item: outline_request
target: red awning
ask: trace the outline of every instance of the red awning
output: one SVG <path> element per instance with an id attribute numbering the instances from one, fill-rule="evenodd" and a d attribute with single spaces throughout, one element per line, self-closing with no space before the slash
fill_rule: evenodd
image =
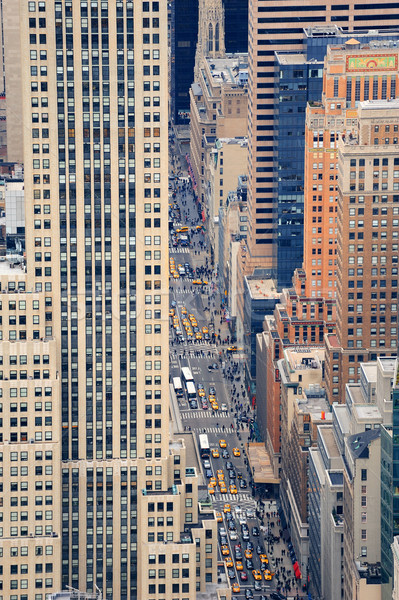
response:
<path id="1" fill-rule="evenodd" d="M 294 571 L 296 579 L 301 579 L 301 572 L 297 561 L 296 561 L 293 566 Z"/>

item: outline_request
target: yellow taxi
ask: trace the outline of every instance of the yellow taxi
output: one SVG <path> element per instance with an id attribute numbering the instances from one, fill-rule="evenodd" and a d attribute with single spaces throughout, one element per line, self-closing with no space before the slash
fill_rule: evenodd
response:
<path id="1" fill-rule="evenodd" d="M 221 513 L 219 512 L 215 512 L 216 519 L 218 523 L 223 522 L 223 518 Z"/>
<path id="2" fill-rule="evenodd" d="M 202 285 L 202 281 L 198 279 L 194 279 L 192 283 L 195 285 Z"/>
<path id="3" fill-rule="evenodd" d="M 241 453 L 239 449 L 237 448 L 233 448 L 232 452 L 235 457 L 240 457 L 241 455 Z"/>
<path id="4" fill-rule="evenodd" d="M 187 315 L 187 311 L 186 307 L 183 306 L 181 309 L 181 314 L 183 315 Z"/>
<path id="5" fill-rule="evenodd" d="M 260 554 L 259 558 L 260 558 L 261 563 L 268 564 L 268 558 L 266 554 Z"/>
<path id="6" fill-rule="evenodd" d="M 219 444 L 220 448 L 225 449 L 223 448 L 227 448 L 227 444 L 225 440 L 223 439 L 222 438 L 219 442 Z"/>
<path id="7" fill-rule="evenodd" d="M 208 327 L 204 326 L 202 328 L 202 333 L 204 334 L 209 333 Z"/>
<path id="8" fill-rule="evenodd" d="M 198 391 L 198 396 L 201 397 L 205 397 L 206 395 L 205 390 L 203 388 L 199 388 Z"/>
<path id="9" fill-rule="evenodd" d="M 175 311 L 172 307 L 169 311 L 169 316 L 172 317 L 175 315 Z"/>
<path id="10" fill-rule="evenodd" d="M 173 277 L 176 279 L 180 278 L 179 277 L 179 273 L 176 271 L 173 272 Z"/>
<path id="11" fill-rule="evenodd" d="M 232 585 L 232 589 L 233 593 L 240 593 L 240 585 L 238 583 L 234 582 Z"/>
<path id="12" fill-rule="evenodd" d="M 214 458 L 219 458 L 220 456 L 219 450 L 217 448 L 213 448 L 211 451 L 213 459 Z"/>
<path id="13" fill-rule="evenodd" d="M 214 486 L 213 486 L 209 484 L 208 487 L 208 494 L 213 495 L 215 494 Z"/>
<path id="14" fill-rule="evenodd" d="M 229 487 L 231 495 L 232 494 L 237 494 L 237 488 L 235 484 L 231 484 Z"/>
<path id="15" fill-rule="evenodd" d="M 211 404 L 211 408 L 215 411 L 217 411 L 219 408 L 218 404 L 216 402 L 212 402 Z"/>
<path id="16" fill-rule="evenodd" d="M 264 576 L 265 580 L 269 580 L 268 581 L 272 580 L 273 575 L 272 571 L 271 573 L 267 568 L 264 572 Z"/>
<path id="17" fill-rule="evenodd" d="M 206 280 L 204 280 L 202 281 L 203 285 L 208 285 L 208 281 Z"/>
<path id="18" fill-rule="evenodd" d="M 242 571 L 243 569 L 243 565 L 241 561 L 237 561 L 236 563 L 236 567 L 237 571 Z"/>
<path id="19" fill-rule="evenodd" d="M 224 483 L 225 482 L 221 482 L 220 485 L 220 491 L 222 494 L 226 494 L 227 492 L 227 488 Z"/>
<path id="20" fill-rule="evenodd" d="M 216 477 L 211 477 L 209 482 L 209 486 L 210 485 L 214 487 L 218 484 L 217 483 Z"/>
<path id="21" fill-rule="evenodd" d="M 183 227 L 176 229 L 176 233 L 184 233 L 188 232 L 189 228 L 187 226 L 183 226 Z"/>
<path id="22" fill-rule="evenodd" d="M 234 566 L 234 564 L 232 558 L 229 556 L 225 558 L 225 563 L 227 565 L 225 566 L 229 568 Z"/>
<path id="23" fill-rule="evenodd" d="M 222 545 L 221 548 L 221 552 L 223 556 L 225 556 L 229 555 L 229 547 L 226 545 Z"/>
<path id="24" fill-rule="evenodd" d="M 255 580 L 257 581 L 262 580 L 262 575 L 260 571 L 255 569 L 253 571 L 252 569 L 252 574 Z"/>
<path id="25" fill-rule="evenodd" d="M 196 332 L 195 334 L 195 338 L 198 340 L 202 340 L 202 334 L 200 332 Z"/>
<path id="26" fill-rule="evenodd" d="M 216 474 L 219 480 L 220 479 L 224 479 L 224 471 L 222 469 L 218 469 L 216 472 Z"/>
<path id="27" fill-rule="evenodd" d="M 223 509 L 224 513 L 230 513 L 231 511 L 231 505 L 229 504 L 224 504 L 224 508 Z"/>
<path id="28" fill-rule="evenodd" d="M 252 557 L 252 551 L 248 549 L 246 549 L 244 553 L 245 558 L 247 559 L 251 559 Z"/>
<path id="29" fill-rule="evenodd" d="M 213 394 L 209 394 L 208 399 L 209 397 L 209 402 L 211 403 L 215 401 L 216 401 L 216 396 Z"/>
<path id="30" fill-rule="evenodd" d="M 195 320 L 195 316 L 191 313 L 188 314 L 188 319 L 190 320 L 194 318 Z"/>

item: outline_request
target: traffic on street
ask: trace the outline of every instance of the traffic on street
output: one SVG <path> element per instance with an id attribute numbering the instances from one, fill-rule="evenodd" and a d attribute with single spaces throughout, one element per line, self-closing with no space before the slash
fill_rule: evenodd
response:
<path id="1" fill-rule="evenodd" d="M 278 600 L 288 597 L 299 597 L 289 549 L 281 538 L 276 501 L 256 498 L 245 448 L 255 416 L 244 388 L 240 349 L 236 347 L 224 318 L 219 292 L 217 265 L 212 264 L 201 209 L 197 203 L 188 178 L 171 176 L 169 185 L 170 277 L 170 376 L 184 429 L 195 435 L 201 459 L 206 496 L 211 499 L 218 519 L 218 547 L 219 572 L 225 572 L 232 588 L 233 598 L 263 600 L 267 599 Z"/>

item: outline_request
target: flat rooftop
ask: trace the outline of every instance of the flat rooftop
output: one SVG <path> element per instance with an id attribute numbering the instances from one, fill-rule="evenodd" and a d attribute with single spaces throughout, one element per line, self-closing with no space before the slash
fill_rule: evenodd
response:
<path id="1" fill-rule="evenodd" d="M 247 443 L 246 447 L 249 464 L 253 472 L 253 478 L 255 483 L 277 484 L 280 483 L 280 479 L 275 478 L 271 462 L 270 456 L 264 444 L 265 443 Z"/>
<path id="2" fill-rule="evenodd" d="M 15 258 L 9 257 L 5 260 L 0 261 L 0 275 L 13 275 L 18 276 L 18 280 L 21 280 L 21 275 L 26 275 L 19 261 L 23 260 L 21 256 L 16 256 Z M 13 262 L 17 260 L 19 262 Z"/>
<path id="3" fill-rule="evenodd" d="M 332 427 L 319 427 L 319 434 L 322 439 L 329 458 L 335 458 L 341 456 L 337 445 Z"/>
<path id="4" fill-rule="evenodd" d="M 388 110 L 386 109 L 393 110 L 399 110 L 399 99 L 393 99 L 389 100 L 370 100 L 359 102 L 359 107 L 361 107 L 362 111 L 367 110 Z"/>
<path id="5" fill-rule="evenodd" d="M 360 384 L 347 384 L 346 388 L 346 392 L 350 398 L 351 402 L 355 405 L 364 404 L 365 400 Z"/>
<path id="6" fill-rule="evenodd" d="M 275 55 L 278 62 L 283 65 L 298 64 L 303 64 L 307 62 L 307 58 L 305 54 L 299 53 L 288 53 L 276 52 Z"/>
<path id="7" fill-rule="evenodd" d="M 361 421 L 382 423 L 382 416 L 379 409 L 376 405 L 366 404 L 361 405 L 355 404 L 352 408 L 352 412 L 357 416 L 357 420 Z"/>
<path id="8" fill-rule="evenodd" d="M 301 398 L 297 398 L 296 405 L 297 403 L 298 412 L 301 414 L 310 414 L 313 420 L 328 423 L 332 423 L 332 413 L 329 412 L 330 407 L 325 397 L 314 397 L 310 396 L 305 398 L 302 396 Z"/>
<path id="9" fill-rule="evenodd" d="M 244 72 L 248 70 L 248 54 L 237 54 L 230 57 L 225 57 L 217 59 L 208 58 L 206 59 L 212 76 L 215 81 L 219 80 L 227 83 L 234 84 L 238 84 L 238 76 L 239 72 Z"/>
<path id="10" fill-rule="evenodd" d="M 252 278 L 247 276 L 246 279 L 249 290 L 253 299 L 275 298 L 279 298 L 281 295 L 277 292 L 277 288 L 276 284 L 274 280 L 270 278 Z"/>
<path id="11" fill-rule="evenodd" d="M 375 383 L 377 380 L 377 372 L 376 363 L 370 363 L 363 363 L 362 365 L 362 369 L 367 380 L 367 382 L 370 382 Z"/>
<path id="12" fill-rule="evenodd" d="M 392 373 L 392 376 L 395 372 L 397 367 L 397 358 L 395 357 L 379 357 L 377 360 L 382 370 L 387 373 Z"/>
<path id="13" fill-rule="evenodd" d="M 308 60 L 306 55 L 300 52 L 275 52 L 275 56 L 277 61 L 280 65 L 303 65 L 308 64 L 315 65 L 323 65 L 325 61 L 318 61 L 314 59 L 310 59 Z"/>
<path id="14" fill-rule="evenodd" d="M 292 370 L 315 369 L 321 369 L 325 354 L 324 347 L 308 347 L 310 348 L 302 347 L 299 348 L 293 347 L 286 349 L 284 353 Z"/>

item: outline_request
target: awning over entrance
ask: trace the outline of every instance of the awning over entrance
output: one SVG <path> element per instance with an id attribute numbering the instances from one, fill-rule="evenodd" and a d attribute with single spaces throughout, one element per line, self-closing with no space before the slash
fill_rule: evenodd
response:
<path id="1" fill-rule="evenodd" d="M 253 475 L 253 479 L 256 484 L 280 484 L 280 479 L 275 477 L 272 466 L 269 454 L 266 449 L 264 443 L 247 443 L 247 453 L 251 470 Z"/>

